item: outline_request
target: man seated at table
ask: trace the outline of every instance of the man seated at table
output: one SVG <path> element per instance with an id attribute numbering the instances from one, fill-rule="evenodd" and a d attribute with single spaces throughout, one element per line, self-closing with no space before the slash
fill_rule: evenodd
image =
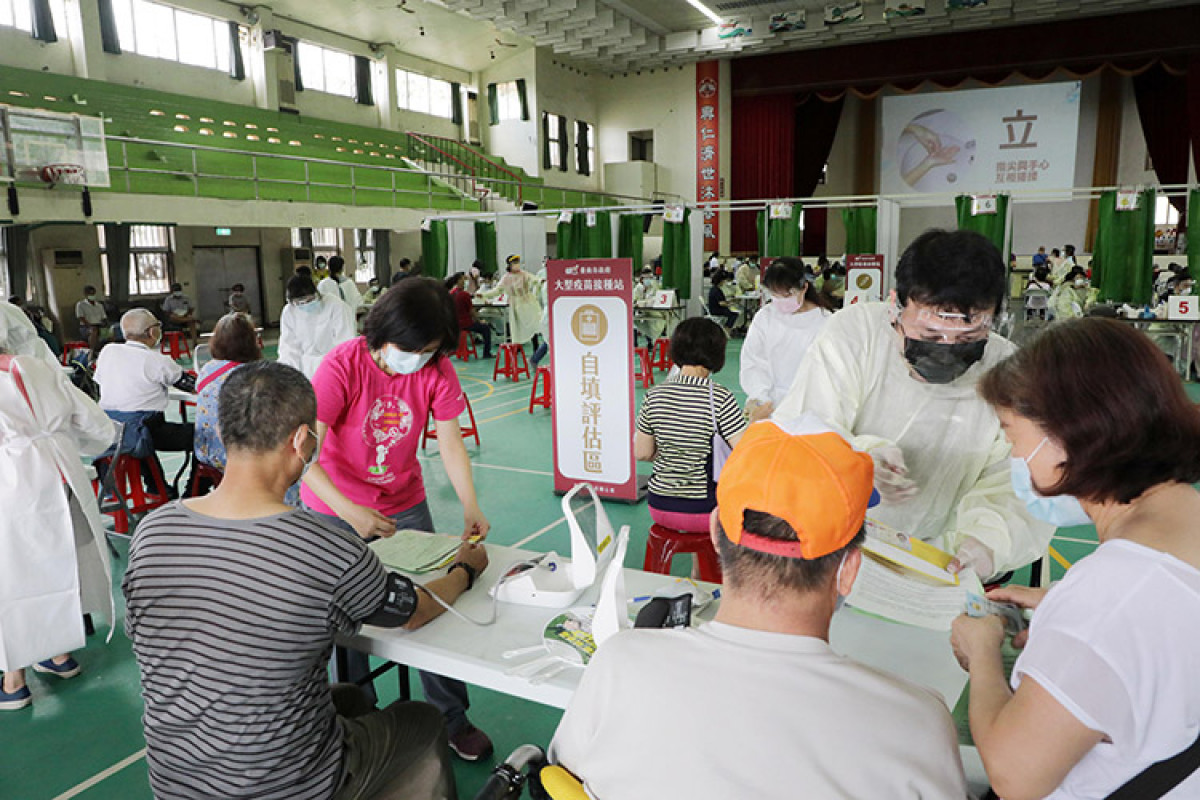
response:
<path id="1" fill-rule="evenodd" d="M 254 362 L 232 372 L 221 391 L 217 418 L 227 453 L 225 480 L 209 495 L 165 506 L 146 517 L 132 540 L 123 588 L 127 602 L 126 628 L 140 669 L 150 784 L 158 797 L 456 798 L 441 712 L 426 703 L 398 702 L 375 711 L 356 685 L 331 686 L 326 672 L 335 634 L 353 634 L 363 624 L 417 629 L 444 612 L 429 592 L 452 604 L 488 565 L 484 546 L 464 542 L 448 572 L 419 589 L 407 578 L 387 571 L 359 537 L 322 522 L 319 514 L 287 507 L 282 498 L 317 458 L 316 399 L 309 381 L 295 369 L 273 362 Z"/>
<path id="2" fill-rule="evenodd" d="M 97 289 L 93 286 L 89 285 L 84 287 L 84 298 L 76 303 L 75 312 L 81 337 L 88 342 L 91 359 L 95 359 L 100 346 L 101 339 L 107 326 L 107 315 L 104 306 L 96 300 Z"/>
<path id="3" fill-rule="evenodd" d="M 198 343 L 198 320 L 195 316 L 195 307 L 191 299 L 183 293 L 182 285 L 174 282 L 171 286 L 171 293 L 162 300 L 161 307 L 166 317 L 167 330 L 186 331 L 193 351 Z"/>
<path id="4" fill-rule="evenodd" d="M 551 758 L 580 777 L 593 796 L 610 800 L 658 797 L 724 800 L 731 798 L 965 798 L 966 789 L 954 726 L 943 700 L 930 691 L 835 654 L 828 643 L 831 616 L 853 584 L 860 566 L 863 521 L 872 493 L 873 466 L 870 458 L 807 418 L 795 435 L 766 420 L 748 428 L 722 471 L 710 530 L 725 576 L 716 621 L 681 630 L 628 630 L 603 643 L 590 663 L 553 739 Z"/>
<path id="5" fill-rule="evenodd" d="M 148 457 L 157 452 L 191 452 L 194 444 L 194 426 L 187 422 L 167 422 L 164 413 L 168 405 L 168 392 L 171 387 L 194 392 L 195 380 L 193 375 L 184 373 L 179 364 L 157 350 L 162 337 L 162 325 L 151 312 L 139 308 L 125 312 L 120 323 L 125 342 L 110 344 L 101 351 L 95 370 L 95 379 L 100 388 L 99 406 L 113 419 L 126 424 L 122 449 L 138 457 Z"/>

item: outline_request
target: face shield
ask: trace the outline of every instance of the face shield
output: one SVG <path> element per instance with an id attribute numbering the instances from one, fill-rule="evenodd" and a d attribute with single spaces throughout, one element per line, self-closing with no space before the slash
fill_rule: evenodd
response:
<path id="1" fill-rule="evenodd" d="M 993 317 L 990 312 L 978 312 L 967 314 L 938 309 L 913 303 L 901 307 L 892 302 L 893 325 L 902 337 L 902 353 L 913 372 L 923 380 L 932 384 L 945 384 L 953 382 L 983 357 Z"/>

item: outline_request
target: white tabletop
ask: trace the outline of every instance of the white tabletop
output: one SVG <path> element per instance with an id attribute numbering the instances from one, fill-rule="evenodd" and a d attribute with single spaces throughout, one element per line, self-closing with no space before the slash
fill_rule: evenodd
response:
<path id="1" fill-rule="evenodd" d="M 173 386 L 168 388 L 168 400 L 174 402 L 196 403 L 198 400 L 198 394 L 184 391 Z"/>

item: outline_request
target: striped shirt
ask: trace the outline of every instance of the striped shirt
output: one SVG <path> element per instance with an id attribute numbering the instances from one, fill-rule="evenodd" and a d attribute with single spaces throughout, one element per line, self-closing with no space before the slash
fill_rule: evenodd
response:
<path id="1" fill-rule="evenodd" d="M 680 375 L 650 390 L 647 394 L 638 415 L 636 429 L 640 432 L 654 437 L 656 450 L 649 490 L 657 496 L 694 500 L 714 498 L 711 477 L 711 461 L 714 411 L 720 433 L 727 440 L 743 431 L 747 425 L 735 399 L 729 390 L 708 378 Z"/>
<path id="2" fill-rule="evenodd" d="M 334 634 L 355 631 L 359 622 L 379 609 L 386 593 L 386 572 L 374 554 L 356 537 L 321 522 L 317 514 L 300 510 L 252 520 L 217 519 L 197 514 L 177 501 L 151 514 L 135 531 L 123 584 L 127 604 L 126 627 L 141 673 L 149 777 L 156 798 L 330 798 L 342 782 L 342 735 L 332 703 L 327 671 Z"/>

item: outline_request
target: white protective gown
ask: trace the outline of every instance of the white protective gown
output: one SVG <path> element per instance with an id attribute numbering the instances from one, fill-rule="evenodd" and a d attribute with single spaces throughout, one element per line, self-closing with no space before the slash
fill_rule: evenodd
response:
<path id="1" fill-rule="evenodd" d="M 353 311 L 357 311 L 363 304 L 363 297 L 354 280 L 345 276 L 339 281 L 331 277 L 326 277 L 319 282 L 317 286 L 318 292 L 323 295 L 330 295 L 345 302 Z"/>
<path id="2" fill-rule="evenodd" d="M 663 335 L 667 326 L 666 317 L 667 312 L 653 310 L 648 313 L 634 314 L 634 328 L 651 342 Z M 640 280 L 635 285 L 633 291 L 633 300 L 635 308 L 640 307 L 648 307 L 660 289 L 659 283 L 653 280 L 647 285 Z"/>
<path id="3" fill-rule="evenodd" d="M 57 367 L 59 362 L 44 340 L 40 338 L 34 324 L 20 308 L 0 298 L 0 344 L 9 354 L 32 356 Z"/>
<path id="4" fill-rule="evenodd" d="M 537 296 L 539 280 L 531 274 L 523 270 L 515 272 L 507 272 L 494 288 L 478 294 L 482 299 L 489 299 L 505 293 L 509 301 L 508 314 L 511 342 L 517 344 L 523 344 L 531 340 L 534 334 L 538 333 L 543 310 Z"/>
<path id="5" fill-rule="evenodd" d="M 61 371 L 34 358 L 19 356 L 7 360 L 7 369 L 0 367 L 0 508 L 5 510 L 0 516 L 0 670 L 18 669 L 84 646 L 83 613 L 91 613 L 111 622 L 113 618 L 110 572 L 105 534 L 91 486 L 80 455 L 97 455 L 107 449 L 116 436 L 113 423 L 94 401 L 70 384 Z M 63 481 L 80 503 L 73 517 Z"/>
<path id="6" fill-rule="evenodd" d="M 799 368 L 793 385 L 774 415 L 784 421 L 811 412 L 848 437 L 853 446 L 865 451 L 893 443 L 902 451 L 909 474 L 921 491 L 902 503 L 881 503 L 869 512 L 877 520 L 930 542 L 953 554 L 966 536 L 972 536 L 992 550 L 997 573 L 1017 568 L 1044 556 L 1055 527 L 1033 519 L 1011 489 L 1009 460 L 1011 451 L 994 412 L 976 393 L 976 384 L 986 371 L 1015 351 L 1010 341 L 992 333 L 982 360 L 951 384 L 927 384 L 913 377 L 903 356 L 900 336 L 892 327 L 886 303 L 868 303 L 848 307 L 831 317 Z"/>
<path id="7" fill-rule="evenodd" d="M 354 313 L 348 305 L 336 297 L 328 295 L 319 295 L 320 310 L 308 311 L 297 308 L 290 303 L 286 304 L 280 316 L 280 334 L 278 346 L 278 361 L 302 371 L 311 381 L 325 354 L 336 346 L 357 336 Z"/>
<path id="8" fill-rule="evenodd" d="M 741 354 L 740 383 L 749 400 L 769 402 L 778 407 L 790 389 L 803 358 L 831 316 L 831 312 L 821 308 L 790 314 L 780 314 L 768 303 L 752 320 Z"/>

